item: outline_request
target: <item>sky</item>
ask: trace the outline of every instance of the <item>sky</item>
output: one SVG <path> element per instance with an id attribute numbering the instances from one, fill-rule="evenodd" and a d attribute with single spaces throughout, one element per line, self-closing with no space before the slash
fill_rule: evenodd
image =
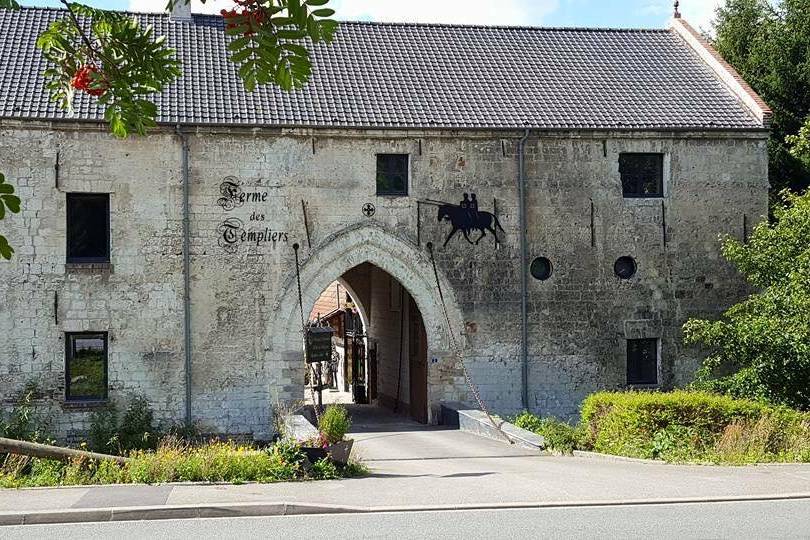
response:
<path id="1" fill-rule="evenodd" d="M 450 23 L 496 25 L 606 27 L 629 28 L 664 28 L 673 14 L 673 0 L 419 0 L 331 0 L 329 6 L 336 10 L 338 20 L 355 20 Z M 681 0 L 681 11 L 685 19 L 698 28 L 707 29 L 711 21 L 714 9 L 723 0 Z M 161 11 L 167 0 L 79 0 L 96 7 L 136 11 Z M 232 0 L 209 0 L 203 5 L 197 0 L 192 0 L 192 12 L 217 13 L 223 8 L 232 6 Z M 58 6 L 58 0 L 20 0 L 23 5 Z"/>

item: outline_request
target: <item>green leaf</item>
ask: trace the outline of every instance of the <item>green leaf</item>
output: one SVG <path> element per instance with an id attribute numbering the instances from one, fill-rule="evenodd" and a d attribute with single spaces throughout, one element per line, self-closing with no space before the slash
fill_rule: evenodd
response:
<path id="1" fill-rule="evenodd" d="M 0 235 L 0 256 L 7 260 L 10 260 L 14 251 L 14 250 L 9 244 L 6 238 L 2 235 Z"/>
<path id="2" fill-rule="evenodd" d="M 240 63 L 244 61 L 250 57 L 253 53 L 253 48 L 245 48 L 235 53 L 231 56 L 231 60 L 235 63 Z"/>
<path id="3" fill-rule="evenodd" d="M 20 198 L 14 195 L 2 195 L 0 197 L 8 208 L 12 213 L 19 213 L 20 209 L 20 205 L 21 203 Z"/>
<path id="4" fill-rule="evenodd" d="M 302 30 L 290 30 L 286 29 L 284 30 L 280 30 L 276 33 L 280 39 L 294 40 L 298 40 L 302 39 L 307 36 L 306 32 Z"/>
<path id="5" fill-rule="evenodd" d="M 330 8 L 327 8 L 323 9 L 313 10 L 312 15 L 319 17 L 330 17 L 335 14 L 335 10 Z"/>
<path id="6" fill-rule="evenodd" d="M 18 3 L 14 0 L 0 0 L 0 9 L 17 10 L 21 9 L 20 8 L 20 4 Z"/>
<path id="7" fill-rule="evenodd" d="M 231 51 L 237 51 L 242 49 L 246 46 L 253 42 L 250 37 L 245 36 L 235 39 L 228 44 L 227 48 Z"/>

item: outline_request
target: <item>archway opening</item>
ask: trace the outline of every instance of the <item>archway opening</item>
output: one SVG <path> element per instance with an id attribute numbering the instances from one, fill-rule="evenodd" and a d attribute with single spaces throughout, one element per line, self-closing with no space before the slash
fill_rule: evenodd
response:
<path id="1" fill-rule="evenodd" d="M 379 406 L 422 423 L 428 423 L 428 343 L 424 320 L 416 302 L 408 290 L 391 274 L 368 261 L 346 271 L 326 287 L 314 303 L 308 317 L 309 335 L 318 334 L 316 338 L 310 338 L 307 358 L 329 360 L 308 363 L 305 378 L 305 400 L 310 403 L 337 403 Z M 323 349 L 326 338 L 330 347 L 328 356 Z M 321 344 L 314 344 L 317 338 Z"/>

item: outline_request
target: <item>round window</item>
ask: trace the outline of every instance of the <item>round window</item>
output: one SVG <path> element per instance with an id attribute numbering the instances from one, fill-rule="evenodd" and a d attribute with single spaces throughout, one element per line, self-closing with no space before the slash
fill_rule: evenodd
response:
<path id="1" fill-rule="evenodd" d="M 530 267 L 530 273 L 536 280 L 545 281 L 551 277 L 553 270 L 551 261 L 545 257 L 538 257 L 533 260 Z"/>
<path id="2" fill-rule="evenodd" d="M 629 256 L 623 256 L 616 260 L 614 267 L 614 272 L 617 277 L 624 280 L 630 279 L 636 274 L 637 268 L 635 260 Z"/>

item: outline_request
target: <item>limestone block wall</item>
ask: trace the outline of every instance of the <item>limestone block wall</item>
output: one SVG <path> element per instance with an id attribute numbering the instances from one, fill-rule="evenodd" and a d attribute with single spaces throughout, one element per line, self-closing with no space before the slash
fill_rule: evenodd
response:
<path id="1" fill-rule="evenodd" d="M 457 343 L 485 401 L 502 414 L 520 409 L 520 281 L 516 133 L 448 132 L 209 130 L 190 133 L 191 222 L 192 388 L 194 417 L 214 431 L 268 435 L 273 403 L 303 397 L 303 368 L 300 361 L 300 328 L 293 244 L 298 242 L 305 314 L 326 285 L 358 265 L 371 262 L 404 284 L 419 306 L 427 328 L 429 352 L 428 395 L 433 410 L 442 399 L 470 400 L 452 344 Z M 554 275 L 547 282 L 529 281 L 529 406 L 538 413 L 574 416 L 581 398 L 595 389 L 623 387 L 627 337 L 661 338 L 663 388 L 687 382 L 699 360 L 699 352 L 682 348 L 680 327 L 689 316 L 714 316 L 747 293 L 745 283 L 719 255 L 719 234 L 742 235 L 767 213 L 767 158 L 765 133 L 535 133 L 526 144 L 529 258 L 542 255 L 553 261 Z M 0 397 L 7 405 L 29 380 L 37 381 L 59 437 L 86 429 L 89 411 L 64 403 L 64 332 L 79 330 L 110 331 L 110 398 L 124 404 L 131 393 L 144 393 L 164 422 L 181 421 L 184 407 L 180 143 L 172 132 L 159 130 L 145 138 L 116 141 L 100 128 L 5 123 L 0 132 L 0 167 L 23 197 L 23 212 L 0 223 L 18 253 L 11 263 L 0 262 L 0 332 L 10 337 L 0 352 Z M 74 190 L 111 193 L 112 265 L 101 271 L 65 267 L 65 194 Z M 631 201 L 622 197 L 618 165 L 619 152 L 663 152 L 667 160 L 665 198 Z M 443 246 L 451 225 L 438 221 L 436 201 L 458 203 L 464 193 L 476 193 L 480 209 L 496 214 L 503 228 L 497 246 L 490 233 L 475 246 L 458 235 Z M 375 196 L 375 153 L 407 153 L 410 157 L 409 197 Z M 372 276 L 367 306 L 373 326 L 390 301 Z M 623 282 L 613 276 L 613 262 L 624 254 L 637 258 L 638 274 Z M 431 242 L 451 322 L 449 329 L 436 289 L 427 242 Z M 366 202 L 376 206 L 372 218 L 361 212 Z M 233 201 L 232 184 L 244 198 Z"/>

